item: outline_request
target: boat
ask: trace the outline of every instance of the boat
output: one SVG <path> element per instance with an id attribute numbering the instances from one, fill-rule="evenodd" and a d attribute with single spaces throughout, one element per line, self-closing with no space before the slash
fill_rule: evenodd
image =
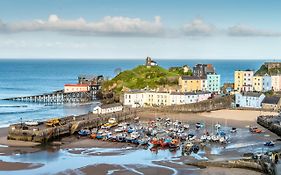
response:
<path id="1" fill-rule="evenodd" d="M 188 134 L 187 139 L 190 141 L 195 140 L 196 136 L 193 134 Z"/>
<path id="2" fill-rule="evenodd" d="M 166 138 L 164 139 L 160 139 L 159 143 L 161 147 L 168 147 L 172 140 L 171 138 Z"/>
<path id="3" fill-rule="evenodd" d="M 30 126 L 38 126 L 39 124 L 39 122 L 35 121 L 28 121 L 24 122 L 25 125 Z"/>
<path id="4" fill-rule="evenodd" d="M 218 122 L 215 126 L 215 127 L 217 130 L 221 128 L 221 126 Z"/>
<path id="5" fill-rule="evenodd" d="M 256 127 L 250 127 L 249 130 L 250 132 L 255 133 L 261 133 L 264 132 L 260 129 Z"/>
<path id="6" fill-rule="evenodd" d="M 183 146 L 182 151 L 182 155 L 188 155 L 192 152 L 191 149 L 194 144 L 191 142 L 186 142 Z"/>
<path id="7" fill-rule="evenodd" d="M 174 148 L 172 149 L 177 148 L 179 147 L 179 143 L 180 143 L 178 139 L 172 139 L 172 140 L 169 144 L 169 148 Z"/>
<path id="8" fill-rule="evenodd" d="M 130 134 L 132 139 L 136 139 L 140 137 L 140 134 L 137 132 L 133 132 Z"/>
<path id="9" fill-rule="evenodd" d="M 87 136 L 91 134 L 91 131 L 88 129 L 82 129 L 77 133 L 81 136 Z"/>
<path id="10" fill-rule="evenodd" d="M 237 132 L 237 128 L 233 127 L 232 128 L 230 131 L 232 133 L 236 133 Z"/>
<path id="11" fill-rule="evenodd" d="M 60 119 L 56 118 L 52 119 L 50 119 L 45 123 L 47 127 L 48 126 L 54 126 L 59 124 L 60 123 Z"/>
<path id="12" fill-rule="evenodd" d="M 155 136 L 154 138 L 151 139 L 150 142 L 154 147 L 161 145 L 160 144 L 159 138 L 158 140 Z"/>
<path id="13" fill-rule="evenodd" d="M 265 146 L 272 147 L 276 144 L 272 141 L 267 141 L 269 142 L 265 142 L 264 145 Z"/>
<path id="14" fill-rule="evenodd" d="M 189 124 L 185 124 L 184 123 L 183 128 L 187 130 L 188 128 L 189 130 Z"/>
<path id="15" fill-rule="evenodd" d="M 149 138 L 140 138 L 142 139 L 138 139 L 138 144 L 141 145 L 147 145 L 149 142 Z"/>
<path id="16" fill-rule="evenodd" d="M 203 126 L 204 125 L 199 122 L 198 121 L 195 125 L 196 128 L 199 129 L 203 127 Z"/>
<path id="17" fill-rule="evenodd" d="M 116 122 L 116 118 L 110 118 L 109 117 L 108 122 L 101 126 L 102 129 L 110 129 L 110 128 L 118 125 L 117 120 Z"/>

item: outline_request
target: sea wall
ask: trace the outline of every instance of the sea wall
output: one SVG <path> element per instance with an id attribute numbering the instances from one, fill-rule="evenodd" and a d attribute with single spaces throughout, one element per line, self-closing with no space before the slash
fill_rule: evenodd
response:
<path id="1" fill-rule="evenodd" d="M 102 125 L 107 122 L 110 117 L 115 117 L 118 122 L 123 121 L 134 118 L 136 116 L 136 112 L 133 110 L 128 110 L 120 112 L 103 115 L 88 114 L 77 116 L 68 116 L 60 119 L 60 126 L 48 127 L 42 124 L 42 126 L 25 128 L 20 124 L 11 125 L 8 130 L 8 134 L 7 139 L 14 140 L 28 141 L 44 143 L 57 138 L 64 136 L 68 136 L 84 128 L 89 128 L 89 129 L 101 126 Z"/>
<path id="2" fill-rule="evenodd" d="M 281 136 L 281 127 L 280 123 L 281 121 L 281 117 L 279 116 L 258 116 L 257 121 L 257 123 L 266 128 L 272 132 L 278 135 L 279 136 Z"/>
<path id="3" fill-rule="evenodd" d="M 162 107 L 151 107 L 147 109 L 154 111 L 171 112 L 202 112 L 218 110 L 230 108 L 233 101 L 233 96 L 227 96 L 223 97 L 220 97 L 195 103 L 183 105 L 164 106 Z"/>

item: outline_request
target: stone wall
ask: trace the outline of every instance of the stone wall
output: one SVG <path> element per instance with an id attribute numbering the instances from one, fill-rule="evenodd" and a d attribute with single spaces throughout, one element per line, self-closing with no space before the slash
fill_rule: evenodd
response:
<path id="1" fill-rule="evenodd" d="M 272 132 L 278 135 L 279 136 L 281 136 L 281 126 L 280 124 L 281 118 L 277 116 L 259 116 L 257 119 L 257 123 L 266 128 Z"/>
<path id="2" fill-rule="evenodd" d="M 103 115 L 86 114 L 84 115 L 76 116 L 74 121 L 73 116 L 61 118 L 62 125 L 53 127 L 40 126 L 36 127 L 31 127 L 27 129 L 23 129 L 20 124 L 11 125 L 8 130 L 8 134 L 7 138 L 11 140 L 15 140 L 28 141 L 44 143 L 57 138 L 64 136 L 73 134 L 81 129 L 86 128 L 90 129 L 93 128 L 98 127 L 102 125 L 107 122 L 110 117 L 115 117 L 118 122 L 123 121 L 134 118 L 136 114 L 135 110 L 125 110 L 125 111 L 114 113 Z"/>
<path id="3" fill-rule="evenodd" d="M 183 105 L 178 105 L 168 106 L 158 107 L 148 108 L 148 109 L 153 111 L 172 112 L 203 112 L 217 110 L 230 108 L 233 101 L 233 96 L 227 96 L 223 97 L 220 97 L 195 103 Z M 145 110 L 147 110 L 146 108 Z"/>

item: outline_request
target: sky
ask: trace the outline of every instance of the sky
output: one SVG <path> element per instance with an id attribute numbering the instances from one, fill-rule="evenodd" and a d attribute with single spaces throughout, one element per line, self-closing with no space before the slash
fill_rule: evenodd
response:
<path id="1" fill-rule="evenodd" d="M 281 15 L 280 11 L 281 5 L 281 0 L 177 0 L 56 0 L 0 0 L 0 58 L 120 58 L 129 59 L 150 57 L 160 59 L 270 59 L 278 59 L 281 54 Z"/>

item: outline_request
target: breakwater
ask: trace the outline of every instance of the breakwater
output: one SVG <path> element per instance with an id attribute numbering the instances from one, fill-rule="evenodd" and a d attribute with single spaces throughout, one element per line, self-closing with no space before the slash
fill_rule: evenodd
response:
<path id="1" fill-rule="evenodd" d="M 272 132 L 278 135 L 279 136 L 281 136 L 281 116 L 258 116 L 257 121 L 258 124 L 266 128 Z"/>
<path id="2" fill-rule="evenodd" d="M 118 122 L 123 121 L 134 118 L 136 115 L 136 111 L 132 110 L 123 110 L 122 112 L 110 113 L 111 114 L 96 115 L 91 113 L 83 115 L 77 116 L 69 116 L 60 118 L 60 122 L 58 126 L 50 127 L 46 126 L 46 121 L 41 124 L 37 126 L 26 126 L 22 123 L 15 124 L 9 126 L 7 139 L 14 140 L 28 141 L 35 142 L 45 143 L 50 141 L 64 136 L 68 136 L 73 134 L 81 129 L 86 128 L 90 129 L 93 128 L 98 127 L 102 125 L 107 122 L 109 118 L 114 117 Z"/>

